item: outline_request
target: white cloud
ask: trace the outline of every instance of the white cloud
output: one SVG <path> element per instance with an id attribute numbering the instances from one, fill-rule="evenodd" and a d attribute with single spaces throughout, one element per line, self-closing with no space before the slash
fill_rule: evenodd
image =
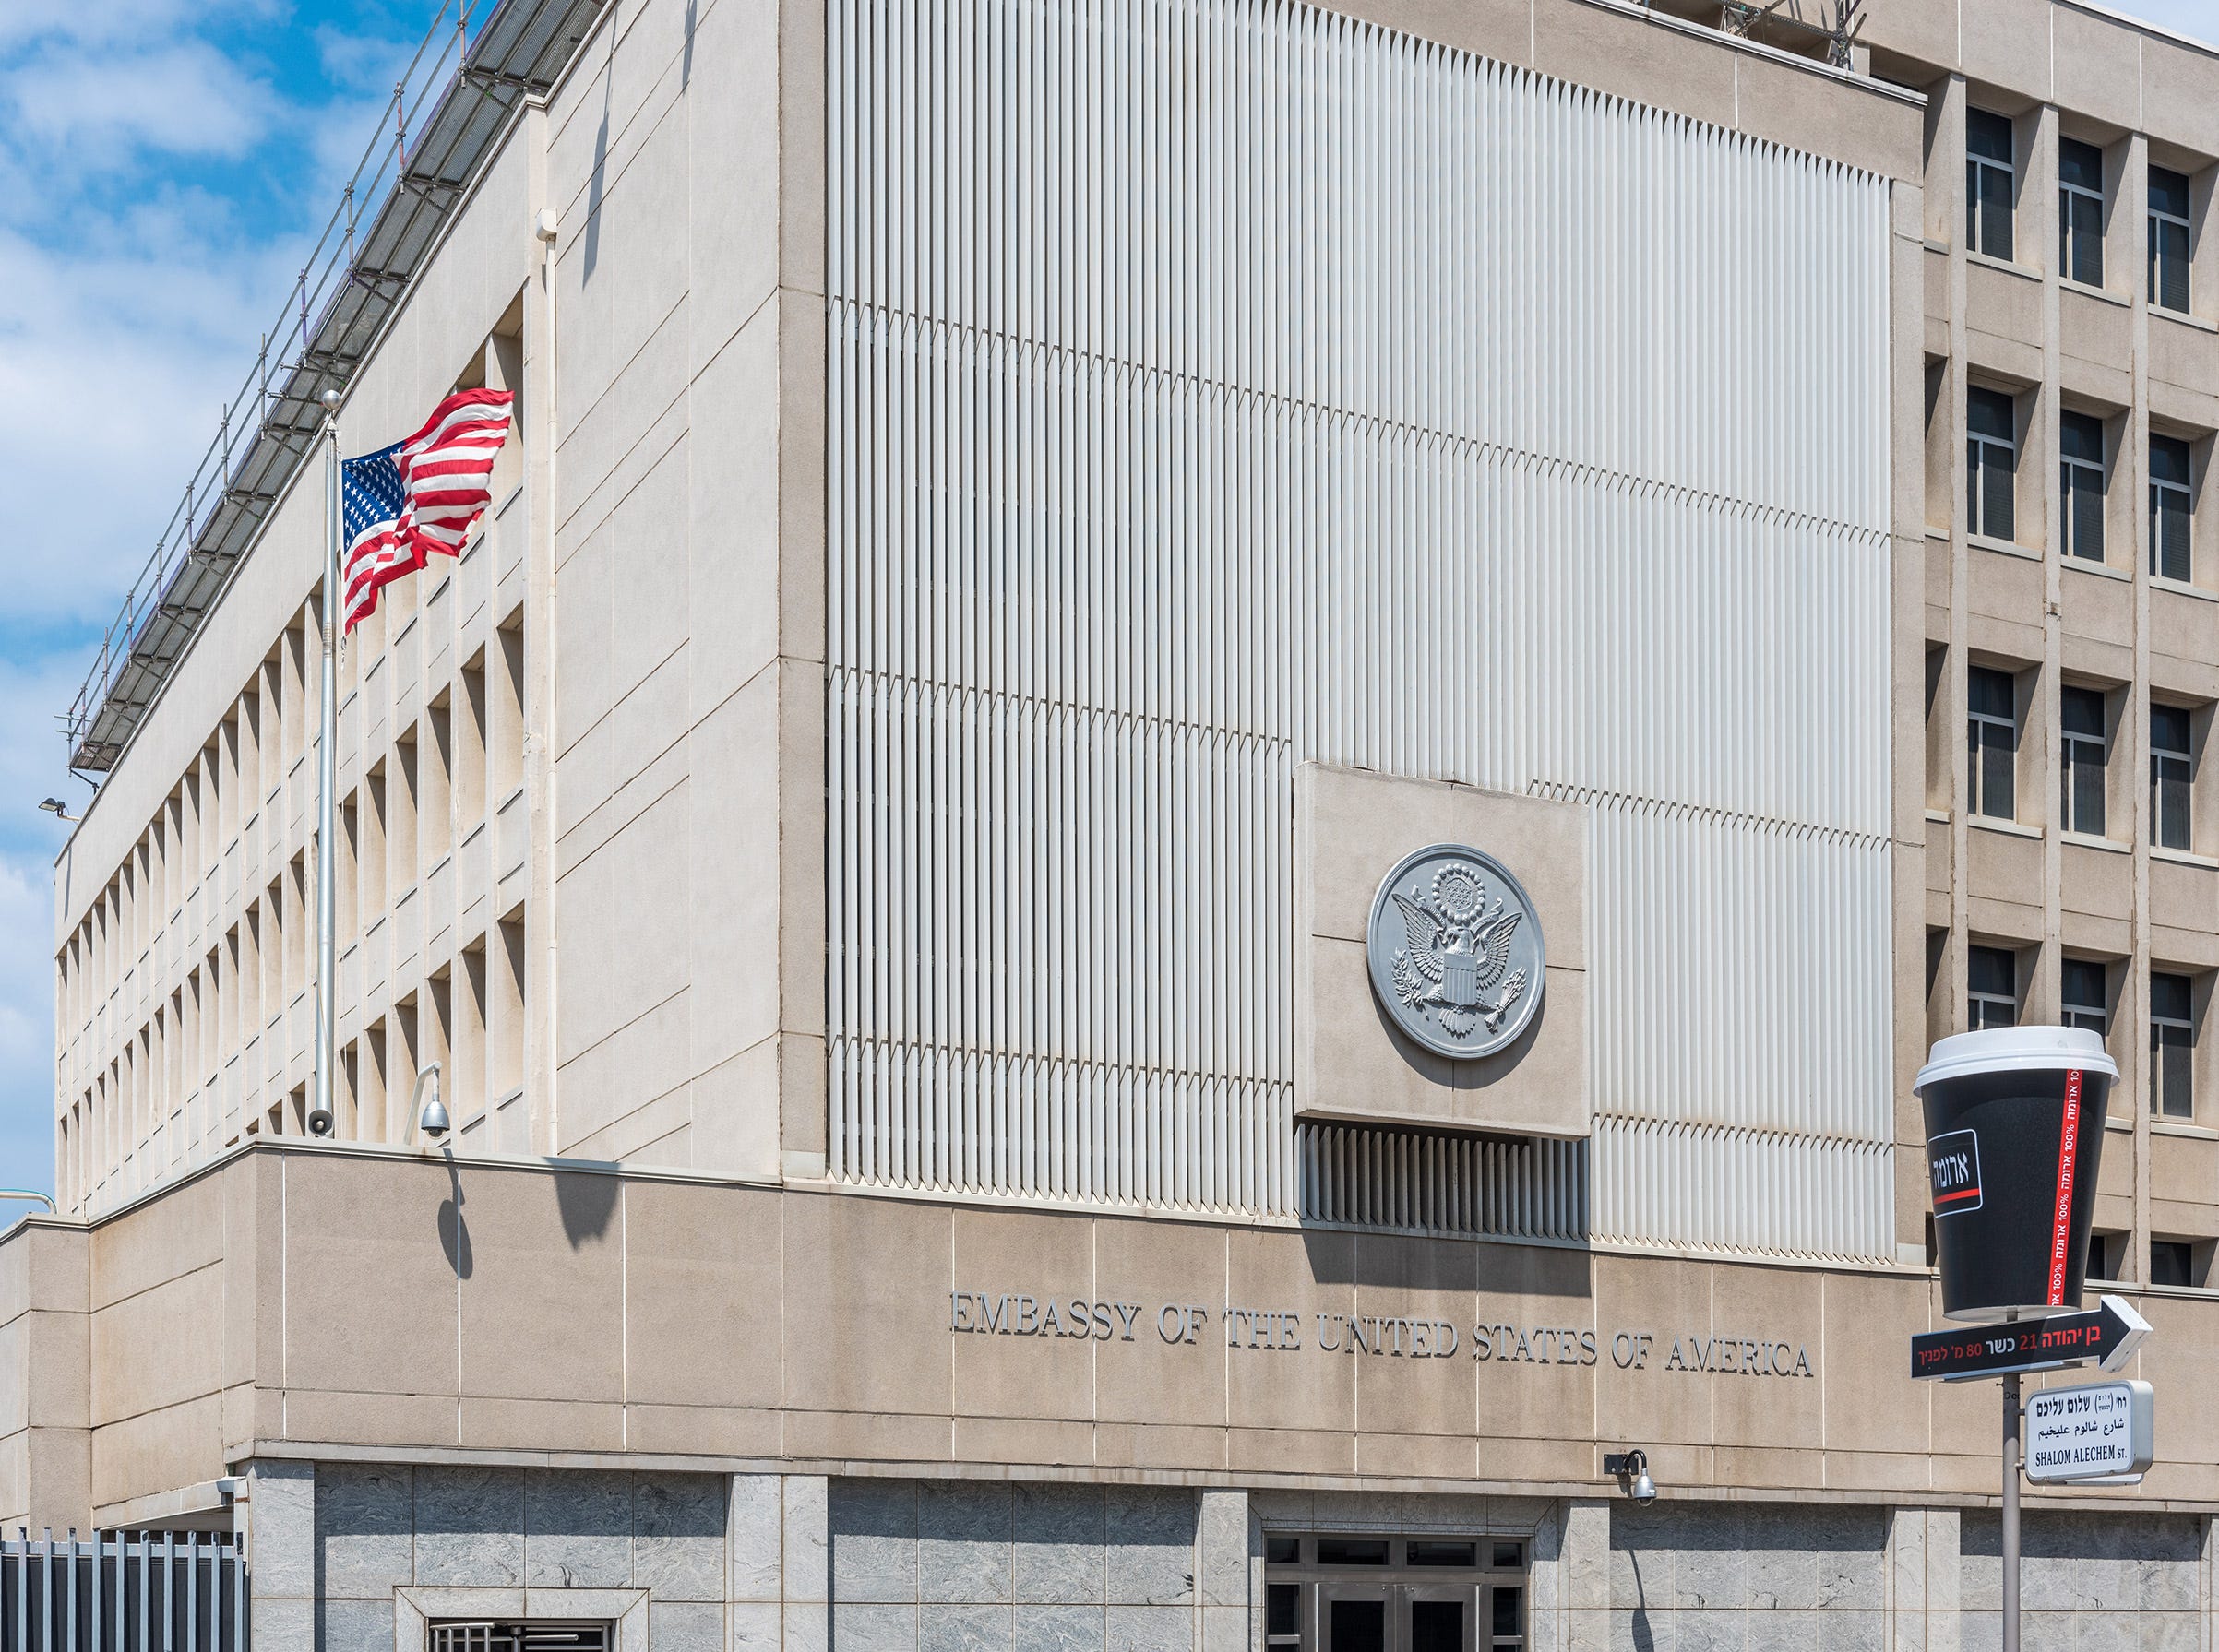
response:
<path id="1" fill-rule="evenodd" d="M 268 84 L 248 76 L 203 42 L 180 42 L 159 49 L 131 53 L 66 49 L 33 53 L 0 77 L 0 103 L 12 113 L 16 143 L 38 144 L 77 169 L 119 165 L 147 146 L 178 156 L 238 156 L 268 129 L 278 102 Z"/>
<path id="2" fill-rule="evenodd" d="M 257 321 L 268 324 L 298 256 L 290 245 L 230 253 L 160 223 L 158 216 L 134 245 L 84 255 L 55 250 L 0 228 L 0 481 L 12 500 L 11 538 L 25 553 L 13 560 L 9 606 L 17 621 L 105 617 L 147 557 L 219 422 L 219 410 L 251 368 Z"/>

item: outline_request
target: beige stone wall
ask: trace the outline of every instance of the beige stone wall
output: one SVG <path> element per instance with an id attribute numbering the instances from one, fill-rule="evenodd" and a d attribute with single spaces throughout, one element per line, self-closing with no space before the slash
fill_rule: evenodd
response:
<path id="1" fill-rule="evenodd" d="M 405 1157 L 389 1151 L 271 1145 L 251 1150 L 91 1230 L 86 1366 L 93 1505 L 107 1511 L 211 1480 L 251 1456 L 587 1462 L 892 1471 L 1608 1495 L 1600 1454 L 1640 1443 L 1664 1487 L 1869 1501 L 1984 1499 L 1996 1486 L 1994 1386 L 1917 1384 L 1907 1375 L 1907 1338 L 1933 1323 L 1932 1282 L 1918 1271 L 1849 1272 L 1364 1233 L 972 1207 L 608 1171 Z M 2219 1504 L 2219 1422 L 2178 1403 L 2166 1408 L 2160 1463 L 2130 1503 Z M 2134 1371 L 2173 1396 L 2193 1394 L 2214 1310 L 2206 1301 L 2144 1293 L 2138 1303 L 2156 1327 Z"/>
<path id="2" fill-rule="evenodd" d="M 2149 303 L 2142 237 L 2146 168 L 2154 161 L 2208 181 L 2219 149 L 2219 54 L 2069 3 L 1873 0 L 1866 30 L 1874 71 L 1927 92 L 1924 208 L 1902 328 L 1917 336 L 1921 390 L 1900 398 L 1925 447 L 1903 475 L 1917 504 L 1904 642 L 1927 655 L 1919 685 L 1899 666 L 1904 729 L 1924 740 L 1903 784 L 1923 864 L 1915 932 L 1902 943 L 1905 995 L 1921 977 L 1906 1034 L 1920 1042 L 1965 1027 L 1967 948 L 1994 945 L 2016 955 L 2022 1019 L 2058 1019 L 2064 958 L 2100 962 L 2110 999 L 2110 1046 L 2126 1076 L 2115 1096 L 2096 1223 L 2126 1254 L 2126 1275 L 2145 1279 L 2152 1238 L 2197 1241 L 2202 1265 L 2219 1230 L 2219 1092 L 2211 1077 L 2212 1034 L 2200 1032 L 2198 1113 L 2185 1123 L 2150 1118 L 2146 982 L 2153 968 L 2208 979 L 2219 963 L 2219 872 L 2204 850 L 2209 773 L 2198 777 L 2195 852 L 2153 850 L 2147 784 L 2151 700 L 2205 708 L 2219 696 L 2219 605 L 2209 599 L 2219 564 L 2199 505 L 2195 579 L 2186 587 L 2151 577 L 2146 464 L 2153 429 L 2207 443 L 2219 422 L 2219 332 L 2213 328 L 2217 238 L 2202 233 L 2195 258 L 2194 314 L 2180 317 Z M 2000 821 L 1970 815 L 1964 755 L 1967 667 L 1977 663 L 2015 673 L 2022 704 L 2015 818 Z M 1969 534 L 1963 406 L 1974 382 L 2014 393 L 2023 428 L 2012 541 Z M 1964 125 L 1968 105 L 2013 119 L 2020 175 L 2013 257 L 1992 260 L 1964 245 Z M 2099 836 L 2063 831 L 2059 790 L 2059 689 L 2090 686 L 2105 694 L 2111 735 L 2105 829 Z M 2064 557 L 2057 432 L 2068 409 L 2102 417 L 2111 455 L 2103 561 Z M 2060 136 L 2095 144 L 2106 156 L 2103 287 L 2087 289 L 2061 279 L 2055 159 Z M 1923 1212 L 1923 1189 L 1905 1183 L 1904 1237 Z M 1919 1140 L 1914 1111 L 1903 1139 Z"/>

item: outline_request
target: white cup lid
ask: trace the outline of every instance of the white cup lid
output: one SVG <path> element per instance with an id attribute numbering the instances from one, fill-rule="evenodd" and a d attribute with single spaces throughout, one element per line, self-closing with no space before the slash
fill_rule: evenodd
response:
<path id="1" fill-rule="evenodd" d="M 1974 1073 L 2076 1069 L 2101 1073 L 2116 1082 L 2119 1072 L 2098 1035 L 2090 1029 L 2057 1026 L 2030 1026 L 1978 1030 L 1940 1039 L 1931 1047 L 1928 1062 L 1917 1075 L 1914 1089 L 1922 1091 L 1929 1083 Z"/>

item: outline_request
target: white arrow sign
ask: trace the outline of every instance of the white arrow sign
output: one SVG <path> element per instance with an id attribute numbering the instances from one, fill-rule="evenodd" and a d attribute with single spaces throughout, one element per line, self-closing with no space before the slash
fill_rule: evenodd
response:
<path id="1" fill-rule="evenodd" d="M 2151 1385 L 2139 1381 L 2123 1381 L 2041 1390 L 2026 1400 L 2025 1476 L 2032 1481 L 2075 1481 L 2138 1476 L 2150 1466 L 2153 1456 L 2153 1401 Z"/>
<path id="2" fill-rule="evenodd" d="M 2117 1296 L 2106 1294 L 2099 1297 L 2099 1311 L 2106 1311 L 2125 1325 L 2125 1333 L 2101 1361 L 2101 1368 L 2107 1372 L 2115 1372 L 2124 1367 L 2151 1330 L 2150 1325 L 2129 1302 Z"/>

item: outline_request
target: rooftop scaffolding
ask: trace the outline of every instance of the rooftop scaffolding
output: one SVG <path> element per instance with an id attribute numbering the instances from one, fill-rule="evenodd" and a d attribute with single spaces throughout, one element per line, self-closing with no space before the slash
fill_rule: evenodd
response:
<path id="1" fill-rule="evenodd" d="M 443 0 L 438 13 L 380 116 L 378 127 L 239 391 L 227 406 L 152 553 L 129 591 L 62 724 L 73 770 L 102 772 L 113 767 L 275 504 L 311 451 L 322 417 L 319 395 L 343 384 L 370 348 L 519 102 L 553 86 L 607 0 L 495 0 L 473 41 L 469 29 L 485 0 Z"/>

